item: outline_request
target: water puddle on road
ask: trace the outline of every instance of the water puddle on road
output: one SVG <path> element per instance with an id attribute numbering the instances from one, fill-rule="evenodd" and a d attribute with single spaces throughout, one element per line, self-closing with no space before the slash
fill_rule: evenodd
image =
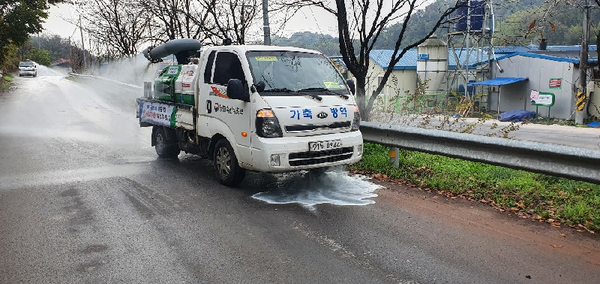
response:
<path id="1" fill-rule="evenodd" d="M 378 196 L 373 192 L 380 187 L 379 185 L 369 182 L 367 177 L 347 174 L 349 173 L 342 171 L 329 171 L 319 176 L 313 176 L 309 173 L 301 174 L 293 174 L 279 178 L 269 191 L 254 194 L 252 197 L 270 204 L 291 204 L 296 203 L 312 211 L 315 211 L 315 206 L 319 204 L 348 205 L 360 206 L 374 204 L 375 200 L 370 199 Z"/>

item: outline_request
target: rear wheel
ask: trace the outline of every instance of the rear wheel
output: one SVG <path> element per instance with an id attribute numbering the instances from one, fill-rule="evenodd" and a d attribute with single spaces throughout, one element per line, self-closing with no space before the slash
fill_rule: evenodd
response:
<path id="1" fill-rule="evenodd" d="M 156 127 L 153 132 L 155 145 L 155 150 L 157 154 L 160 158 L 176 158 L 180 151 L 179 147 L 176 140 L 169 139 L 169 137 L 176 137 L 174 136 L 167 136 L 164 127 Z M 173 131 L 170 129 L 166 129 L 166 131 Z"/>
<path id="2" fill-rule="evenodd" d="M 241 182 L 245 175 L 245 169 L 241 168 L 238 163 L 237 158 L 229 142 L 225 139 L 222 139 L 217 142 L 215 146 L 213 159 L 215 172 L 221 184 L 228 186 L 233 186 Z"/>

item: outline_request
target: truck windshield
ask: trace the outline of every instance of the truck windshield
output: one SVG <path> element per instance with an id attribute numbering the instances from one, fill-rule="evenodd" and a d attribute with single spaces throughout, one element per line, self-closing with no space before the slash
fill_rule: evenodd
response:
<path id="1" fill-rule="evenodd" d="M 249 62 L 253 78 L 253 83 L 257 86 L 264 86 L 263 93 L 276 92 L 279 94 L 295 95 L 299 92 L 321 92 L 321 94 L 328 94 L 326 92 L 347 94 L 345 82 L 327 57 L 321 55 L 309 53 L 284 51 L 253 51 L 246 54 Z"/>

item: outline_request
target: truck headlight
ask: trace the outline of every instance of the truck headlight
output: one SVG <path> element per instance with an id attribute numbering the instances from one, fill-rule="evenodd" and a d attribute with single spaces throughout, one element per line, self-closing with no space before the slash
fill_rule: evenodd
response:
<path id="1" fill-rule="evenodd" d="M 279 123 L 277 118 L 274 113 L 271 109 L 262 109 L 257 112 L 256 116 L 256 127 L 257 135 L 261 137 L 269 138 L 282 137 L 282 131 Z"/>
<path id="2" fill-rule="evenodd" d="M 356 107 L 355 105 L 354 110 L 354 116 L 351 127 L 351 131 L 358 131 L 360 126 L 360 113 L 357 105 Z"/>
<path id="3" fill-rule="evenodd" d="M 269 161 L 270 166 L 280 166 L 281 164 L 281 155 L 277 154 L 272 154 L 270 157 L 270 163 Z"/>

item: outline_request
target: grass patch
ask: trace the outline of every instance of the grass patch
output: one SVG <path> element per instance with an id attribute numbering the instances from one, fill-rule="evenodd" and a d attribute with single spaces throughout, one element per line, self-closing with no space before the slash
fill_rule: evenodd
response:
<path id="1" fill-rule="evenodd" d="M 3 90 L 9 89 L 13 80 L 13 76 L 9 74 L 3 74 L 3 76 L 0 80 L 0 89 Z"/>
<path id="2" fill-rule="evenodd" d="M 550 125 L 571 126 L 582 126 L 580 125 L 579 125 L 573 120 L 562 119 L 554 118 L 549 119 L 545 118 L 541 118 L 532 122 L 536 124 L 546 125 Z M 585 118 L 582 125 L 584 126 L 589 123 L 593 121 L 593 119 L 589 118 Z"/>
<path id="3" fill-rule="evenodd" d="M 586 230 L 592 232 L 600 230 L 600 185 L 502 167 L 413 151 L 399 150 L 400 168 L 393 167 L 389 161 L 389 147 L 365 142 L 363 160 L 349 168 L 352 170 L 373 175 L 378 178 L 403 180 L 406 184 L 428 190 L 435 191 L 448 197 L 459 197 L 488 204 L 502 211 L 510 211 L 524 218 L 531 218 L 557 226 L 564 223 L 581 231 Z"/>

